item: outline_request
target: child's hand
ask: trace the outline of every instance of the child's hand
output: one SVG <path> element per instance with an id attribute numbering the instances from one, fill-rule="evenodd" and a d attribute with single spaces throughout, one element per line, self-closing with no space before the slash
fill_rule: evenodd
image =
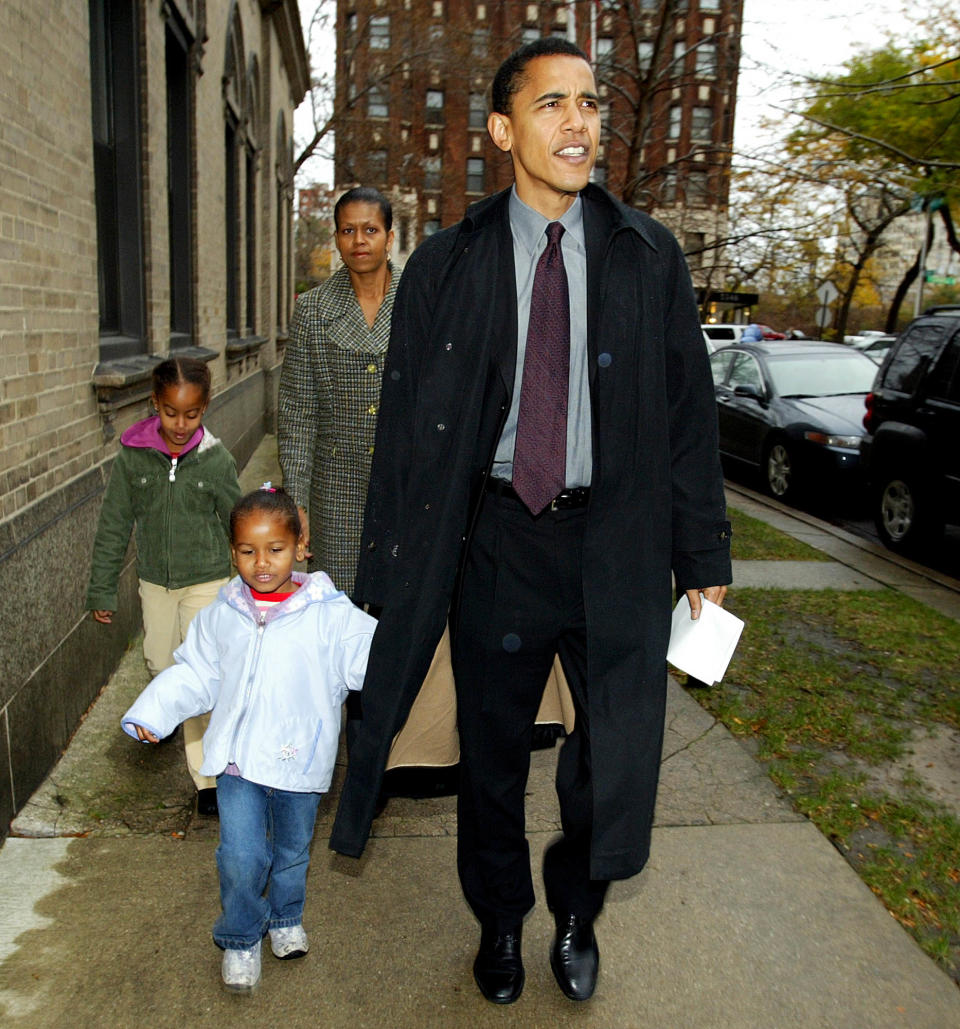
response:
<path id="1" fill-rule="evenodd" d="M 98 622 L 104 624 L 112 624 L 112 619 L 113 611 L 105 610 L 93 610 L 92 613 L 94 619 Z"/>
<path id="2" fill-rule="evenodd" d="M 139 725 L 134 725 L 138 738 L 142 742 L 147 742 L 155 744 L 159 742 L 159 738 L 151 732 Z"/>

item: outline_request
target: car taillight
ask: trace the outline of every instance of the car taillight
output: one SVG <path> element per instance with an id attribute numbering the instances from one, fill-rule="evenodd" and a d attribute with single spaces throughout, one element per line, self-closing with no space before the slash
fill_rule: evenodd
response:
<path id="1" fill-rule="evenodd" d="M 875 393 L 871 392 L 866 395 L 865 400 L 866 412 L 862 420 L 863 425 L 867 432 L 872 434 L 875 420 L 875 408 L 876 398 Z"/>

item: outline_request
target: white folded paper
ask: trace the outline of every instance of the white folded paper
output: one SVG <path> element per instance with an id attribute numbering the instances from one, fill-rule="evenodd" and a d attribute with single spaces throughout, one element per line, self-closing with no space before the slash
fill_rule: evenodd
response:
<path id="1" fill-rule="evenodd" d="M 672 616 L 671 634 L 667 654 L 667 661 L 681 671 L 708 684 L 721 681 L 743 630 L 744 622 L 721 607 L 703 597 L 700 617 L 696 620 L 691 619 L 689 602 L 685 593 L 678 602 Z"/>

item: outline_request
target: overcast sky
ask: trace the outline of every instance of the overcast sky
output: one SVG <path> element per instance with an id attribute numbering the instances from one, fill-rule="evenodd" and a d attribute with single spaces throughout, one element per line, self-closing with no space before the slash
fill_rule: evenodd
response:
<path id="1" fill-rule="evenodd" d="M 747 152 L 771 134 L 761 126 L 762 118 L 776 115 L 776 106 L 796 94 L 789 81 L 794 75 L 814 75 L 838 71 L 845 60 L 862 50 L 881 46 L 891 32 L 904 39 L 911 26 L 903 11 L 905 0 L 745 0 L 741 63 L 735 127 L 735 148 Z M 308 179 L 330 183 L 332 178 L 331 163 L 315 159 L 306 166 Z M 296 121 L 298 142 L 307 136 L 310 128 L 310 104 L 305 101 L 298 110 Z M 313 7 L 313 0 L 300 0 L 301 13 L 306 20 Z M 913 4 L 914 10 L 925 7 L 921 0 Z"/>

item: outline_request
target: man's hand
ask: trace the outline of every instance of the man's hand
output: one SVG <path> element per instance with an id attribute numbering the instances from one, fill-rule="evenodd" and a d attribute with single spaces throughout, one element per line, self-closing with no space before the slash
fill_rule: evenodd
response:
<path id="1" fill-rule="evenodd" d="M 727 592 L 727 585 L 687 590 L 686 594 L 691 610 L 691 619 L 695 620 L 699 618 L 702 606 L 701 595 L 721 607 Z"/>
<path id="2" fill-rule="evenodd" d="M 313 555 L 310 546 L 310 534 L 309 517 L 305 508 L 298 505 L 297 508 L 301 525 L 301 534 L 300 541 L 303 545 L 305 558 L 310 559 Z"/>
<path id="3" fill-rule="evenodd" d="M 91 612 L 94 619 L 101 624 L 112 624 L 112 616 L 114 612 L 107 610 L 94 610 Z"/>
<path id="4" fill-rule="evenodd" d="M 159 739 L 156 735 L 139 725 L 134 725 L 138 738 L 142 742 L 147 742 L 155 744 L 159 742 Z"/>

